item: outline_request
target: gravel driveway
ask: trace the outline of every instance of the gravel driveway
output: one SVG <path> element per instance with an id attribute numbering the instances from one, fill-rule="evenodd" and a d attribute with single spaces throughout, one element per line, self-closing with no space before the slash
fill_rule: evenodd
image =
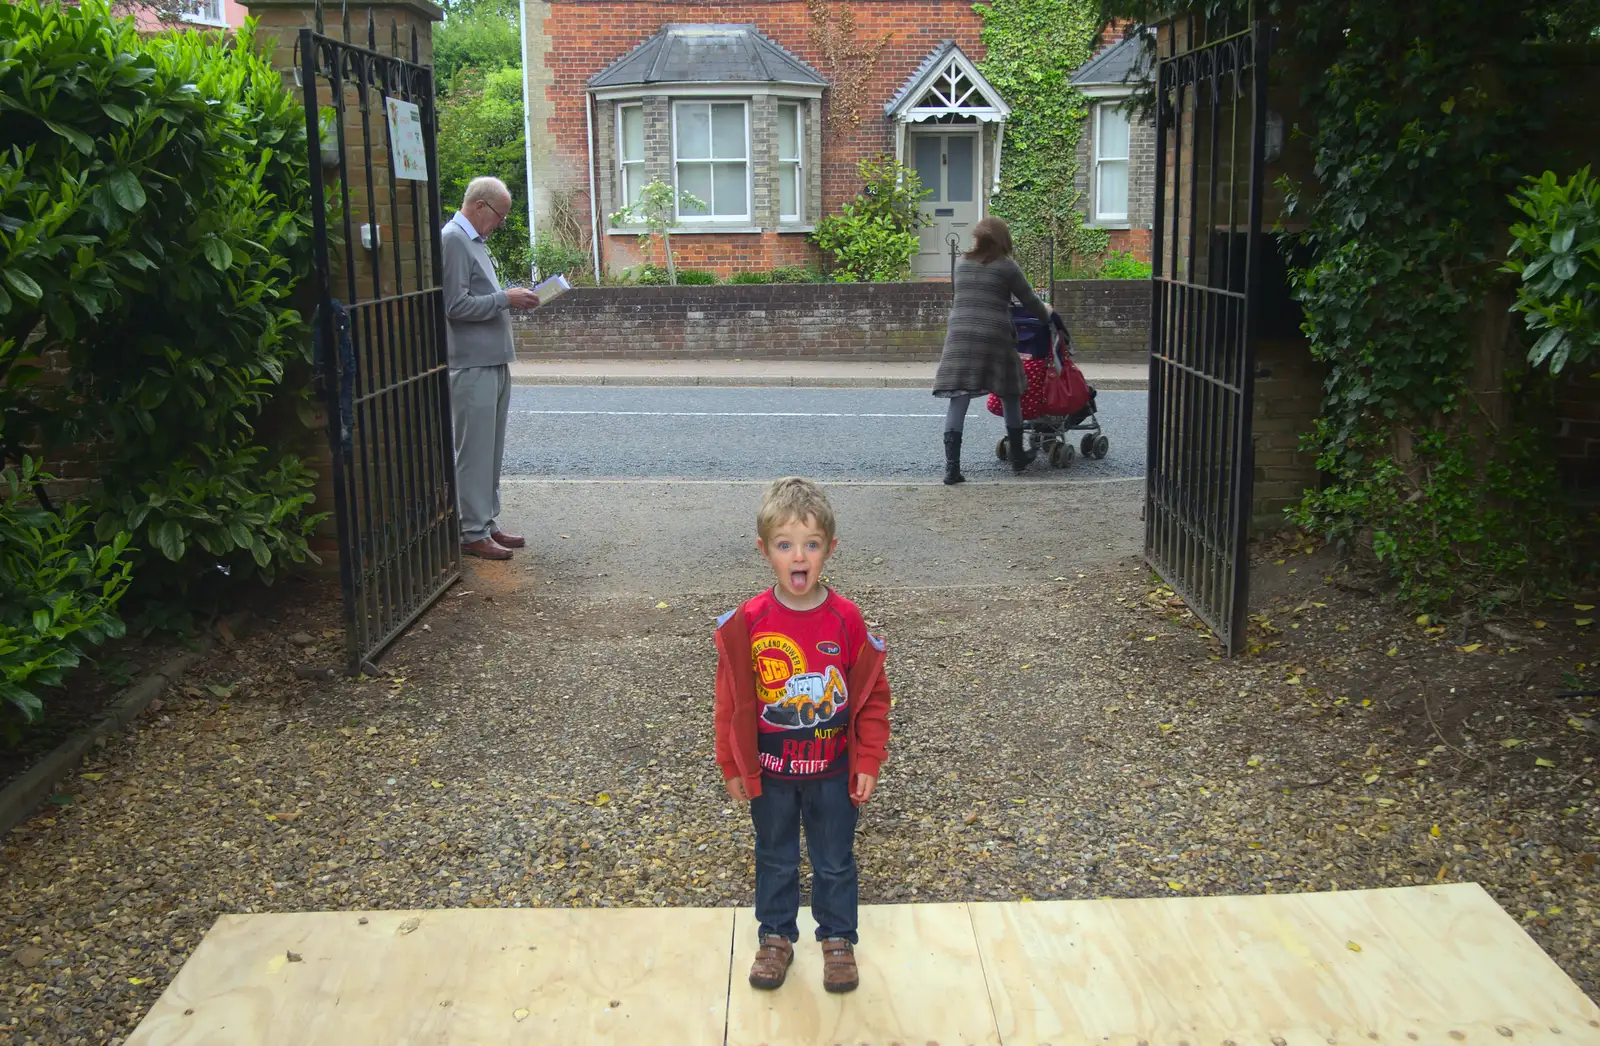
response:
<path id="1" fill-rule="evenodd" d="M 930 567 L 914 585 L 892 585 L 864 559 L 838 580 L 889 638 L 895 736 L 879 793 L 864 814 L 859 845 L 864 903 L 1321 890 L 1479 880 L 1593 997 L 1600 989 L 1600 814 L 1593 735 L 1561 724 L 1597 711 L 1543 697 L 1596 655 L 1594 642 L 1553 619 L 1538 658 L 1461 652 L 1304 557 L 1263 561 L 1257 651 L 1227 664 L 1125 547 L 1046 562 L 1030 528 L 1001 533 L 1002 550 L 941 580 Z M 675 564 L 664 544 L 634 564 L 644 575 L 561 585 L 523 563 L 479 565 L 385 660 L 392 677 L 315 683 L 292 678 L 293 662 L 328 658 L 337 640 L 330 590 L 306 584 L 285 590 L 252 635 L 213 657 L 123 739 L 96 754 L 61 802 L 6 837 L 0 889 L 0 1043 L 115 1043 L 133 1027 L 220 913 L 484 905 L 744 905 L 752 901 L 751 826 L 724 794 L 711 755 L 712 620 L 751 591 L 721 560 Z M 578 564 L 606 553 L 591 544 L 561 552 Z M 1503 707 L 1514 681 L 1538 692 Z M 605 541 L 600 527 L 567 542 Z"/>

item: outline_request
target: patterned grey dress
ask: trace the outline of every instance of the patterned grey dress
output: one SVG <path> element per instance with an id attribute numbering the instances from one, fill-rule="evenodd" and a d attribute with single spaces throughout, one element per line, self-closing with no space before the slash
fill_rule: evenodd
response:
<path id="1" fill-rule="evenodd" d="M 1010 309 L 1013 295 L 1042 322 L 1049 322 L 1049 309 L 1037 298 L 1019 266 L 1010 257 L 987 263 L 965 258 L 959 261 L 954 272 L 954 298 L 947 325 L 947 334 L 934 381 L 933 395 L 943 397 L 992 393 L 1002 397 L 1021 396 L 1028 384 L 1017 351 Z"/>

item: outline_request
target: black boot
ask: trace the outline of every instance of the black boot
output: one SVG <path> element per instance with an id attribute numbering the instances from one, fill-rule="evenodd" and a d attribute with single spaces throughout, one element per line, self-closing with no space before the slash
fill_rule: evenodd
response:
<path id="1" fill-rule="evenodd" d="M 964 477 L 961 473 L 959 465 L 962 440 L 962 433 L 958 431 L 945 431 L 944 436 L 944 443 L 946 470 L 943 482 L 947 485 L 958 484 L 964 482 Z"/>
<path id="2" fill-rule="evenodd" d="M 1037 450 L 1031 449 L 1024 449 L 1024 430 L 1020 428 L 1008 428 L 1007 433 L 1009 459 L 1014 472 L 1020 474 L 1037 458 Z"/>

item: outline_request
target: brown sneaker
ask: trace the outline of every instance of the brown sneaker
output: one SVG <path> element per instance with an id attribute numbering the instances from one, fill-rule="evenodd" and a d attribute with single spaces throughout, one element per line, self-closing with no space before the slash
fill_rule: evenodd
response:
<path id="1" fill-rule="evenodd" d="M 823 954 L 823 982 L 826 991 L 833 993 L 851 992 L 858 987 L 859 979 L 851 943 L 843 938 L 829 938 L 820 942 Z"/>
<path id="2" fill-rule="evenodd" d="M 787 970 L 793 959 L 793 943 L 783 936 L 770 934 L 763 937 L 749 975 L 749 982 L 754 988 L 770 990 L 780 987 L 786 979 Z"/>

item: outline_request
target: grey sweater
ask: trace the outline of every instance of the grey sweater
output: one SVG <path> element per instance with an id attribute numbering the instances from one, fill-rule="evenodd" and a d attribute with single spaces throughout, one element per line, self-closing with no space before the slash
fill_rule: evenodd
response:
<path id="1" fill-rule="evenodd" d="M 470 238 L 456 222 L 444 225 L 441 234 L 444 304 L 446 316 L 448 363 L 452 370 L 508 364 L 514 361 L 515 353 L 510 312 L 506 291 L 500 287 L 490 255 L 482 241 Z"/>

